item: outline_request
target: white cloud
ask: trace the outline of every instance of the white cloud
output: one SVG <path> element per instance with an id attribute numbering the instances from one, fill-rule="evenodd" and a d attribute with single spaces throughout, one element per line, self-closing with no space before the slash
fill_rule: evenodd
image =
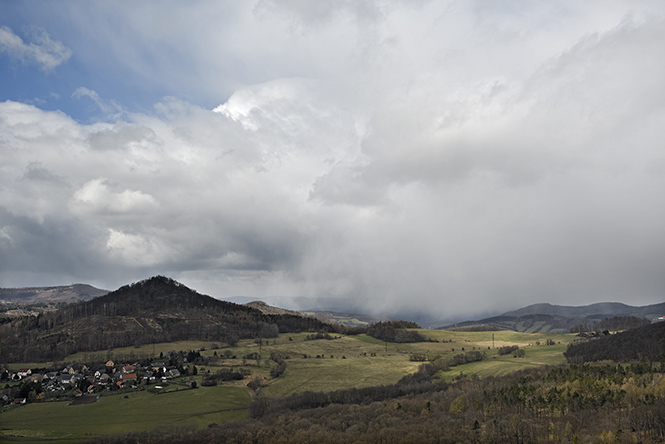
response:
<path id="1" fill-rule="evenodd" d="M 108 102 L 102 99 L 97 92 L 88 88 L 84 87 L 78 87 L 72 95 L 73 98 L 80 99 L 86 97 L 93 101 L 100 111 L 106 114 L 117 113 L 124 111 L 120 106 L 113 102 Z"/>
<path id="2" fill-rule="evenodd" d="M 61 42 L 52 40 L 45 30 L 36 28 L 32 30 L 30 37 L 32 41 L 27 43 L 13 32 L 9 27 L 4 26 L 0 28 L 0 52 L 5 52 L 12 58 L 25 63 L 33 63 L 39 65 L 42 70 L 47 71 L 51 71 L 61 64 L 67 61 L 72 56 L 72 51 Z"/>
<path id="3" fill-rule="evenodd" d="M 84 125 L 62 114 L 12 102 L 0 103 L 0 228 L 0 244 L 20 260 L 0 264 L 19 277 L 30 271 L 29 250 L 41 255 L 40 270 L 61 270 L 61 274 L 90 281 L 108 275 L 107 289 L 156 272 L 172 275 L 199 290 L 219 297 L 239 296 L 313 297 L 352 301 L 358 310 L 395 313 L 419 310 L 445 319 L 544 301 L 569 305 L 614 299 L 637 304 L 661 302 L 665 240 L 662 230 L 665 171 L 662 138 L 665 116 L 663 9 L 656 3 L 532 4 L 433 2 L 411 4 L 396 2 L 344 3 L 336 10 L 295 2 L 261 2 L 234 10 L 235 15 L 193 8 L 156 17 L 155 21 L 194 30 L 176 37 L 155 24 L 144 27 L 149 6 L 117 10 L 110 17 L 128 16 L 128 34 L 112 41 L 115 54 L 132 37 L 138 44 L 113 59 L 165 84 L 181 85 L 190 94 L 196 87 L 229 97 L 211 111 L 174 97 L 162 100 L 151 113 L 120 113 L 114 121 Z M 74 94 L 108 106 L 94 91 L 81 88 Z M 56 246 L 77 245 L 76 254 L 53 253 L 50 236 Z M 112 25 L 101 24 L 93 40 L 112 34 Z M 147 59 L 141 57 L 154 48 L 168 48 Z"/>
<path id="4" fill-rule="evenodd" d="M 111 260 L 123 266 L 143 267 L 170 262 L 173 258 L 174 253 L 158 239 L 139 234 L 126 233 L 121 231 L 110 229 L 106 246 Z"/>
<path id="5" fill-rule="evenodd" d="M 120 192 L 114 192 L 109 189 L 108 179 L 103 178 L 97 178 L 86 183 L 78 190 L 74 194 L 71 204 L 74 211 L 86 213 L 137 213 L 148 212 L 159 206 L 158 202 L 150 195 L 139 191 L 126 189 Z"/>

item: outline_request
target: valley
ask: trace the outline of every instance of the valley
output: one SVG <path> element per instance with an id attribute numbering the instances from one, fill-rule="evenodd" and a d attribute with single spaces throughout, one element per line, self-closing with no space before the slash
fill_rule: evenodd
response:
<path id="1" fill-rule="evenodd" d="M 539 328 L 537 332 L 524 332 L 476 323 L 451 329 L 423 329 L 412 322 L 388 320 L 350 325 L 333 323 L 256 303 L 250 306 L 215 300 L 159 275 L 90 300 L 70 304 L 50 312 L 10 319 L 0 325 L 0 381 L 1 387 L 0 442 L 184 443 L 189 442 L 325 442 L 428 443 L 663 442 L 665 435 L 665 324 L 634 317 L 601 318 L 581 334 L 561 333 L 551 328 Z M 621 326 L 612 332 L 599 327 Z M 522 313 L 521 317 L 543 315 Z"/>
<path id="2" fill-rule="evenodd" d="M 567 343 L 575 338 L 571 335 L 550 335 L 509 332 L 450 332 L 438 330 L 420 330 L 431 342 L 404 344 L 387 343 L 365 335 L 333 335 L 334 339 L 308 339 L 309 333 L 281 334 L 277 338 L 263 340 L 261 346 L 253 339 L 240 340 L 235 347 L 222 347 L 219 343 L 207 341 L 186 341 L 146 345 L 70 355 L 59 363 L 16 363 L 8 366 L 10 374 L 25 368 L 52 369 L 61 374 L 67 366 L 87 366 L 90 370 L 83 378 L 94 378 L 93 369 L 107 367 L 102 363 L 111 360 L 117 363 L 117 373 L 127 364 L 139 366 L 138 380 L 142 381 L 150 365 L 156 361 L 166 361 L 177 351 L 197 351 L 201 356 L 194 362 L 181 364 L 187 369 L 186 374 L 163 381 L 159 379 L 111 389 L 104 385 L 85 392 L 81 397 L 95 399 L 91 404 L 71 405 L 78 399 L 75 386 L 62 390 L 51 391 L 43 385 L 44 398 L 22 405 L 5 406 L 1 419 L 1 436 L 6 438 L 72 440 L 160 428 L 176 424 L 186 430 L 197 429 L 213 424 L 248 420 L 251 400 L 257 396 L 252 387 L 260 386 L 261 395 L 269 399 L 310 392 L 329 392 L 394 384 L 404 377 L 417 371 L 422 362 L 412 360 L 412 354 L 427 354 L 448 357 L 467 350 L 483 350 L 488 354 L 485 360 L 455 367 L 438 375 L 437 380 L 452 382 L 462 374 L 472 377 L 509 374 L 522 369 L 565 363 L 563 352 Z M 248 374 L 242 380 L 222 382 L 214 386 L 205 386 L 205 376 L 221 371 L 242 369 Z M 498 355 L 498 348 L 506 345 L 516 345 L 527 349 L 524 358 Z M 277 363 L 269 358 L 277 355 L 284 358 L 286 369 L 279 377 L 270 376 Z M 74 409 L 79 426 L 73 428 L 69 421 Z M 4 385 L 19 386 L 22 381 L 2 381 Z M 556 341 L 555 345 L 545 346 L 546 339 Z M 35 417 L 43 418 L 39 421 L 29 421 Z M 492 349 L 492 334 L 496 344 Z"/>

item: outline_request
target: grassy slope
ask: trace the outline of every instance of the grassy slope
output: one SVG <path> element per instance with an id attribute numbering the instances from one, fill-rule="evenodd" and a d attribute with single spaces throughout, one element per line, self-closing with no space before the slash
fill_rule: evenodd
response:
<path id="1" fill-rule="evenodd" d="M 160 395 L 143 392 L 128 392 L 126 399 L 124 394 L 103 396 L 94 404 L 71 406 L 66 402 L 33 403 L 2 413 L 1 422 L 4 436 L 21 436 L 39 439 L 43 438 L 64 440 L 81 438 L 102 434 L 118 434 L 167 426 L 185 426 L 204 427 L 211 423 L 218 423 L 235 420 L 243 420 L 248 418 L 249 393 L 245 389 L 233 387 L 215 387 L 181 391 Z"/>
<path id="2" fill-rule="evenodd" d="M 495 376 L 502 376 L 520 370 L 547 365 L 560 365 L 566 362 L 563 353 L 566 349 L 566 345 L 560 343 L 559 345 L 535 347 L 526 349 L 526 356 L 522 358 L 514 358 L 512 354 L 501 356 L 495 353 L 488 352 L 488 359 L 484 361 L 472 363 L 452 368 L 441 376 L 445 381 L 451 381 L 457 377 L 462 372 L 466 375 L 476 375 L 480 377 Z"/>
<path id="3" fill-rule="evenodd" d="M 435 330 L 418 330 L 428 338 L 439 341 L 410 344 L 390 344 L 362 335 L 329 340 L 306 341 L 307 334 L 284 335 L 265 341 L 261 347 L 251 340 L 240 341 L 237 347 L 230 350 L 238 358 L 220 360 L 216 364 L 202 367 L 196 379 L 200 385 L 203 372 L 213 372 L 222 366 L 244 366 L 265 379 L 264 396 L 275 397 L 305 391 L 329 391 L 346 388 L 393 384 L 406 374 L 414 372 L 420 363 L 408 361 L 410 352 L 443 354 L 449 356 L 474 349 L 486 351 L 488 360 L 453 368 L 440 377 L 451 381 L 461 372 L 481 376 L 498 375 L 533 366 L 565 363 L 562 353 L 574 337 L 570 335 L 532 334 L 509 331 L 487 332 L 455 332 Z M 80 438 L 90 434 L 109 434 L 149 429 L 171 425 L 185 425 L 204 427 L 211 423 L 247 419 L 251 393 L 243 386 L 246 381 L 159 395 L 142 392 L 130 392 L 126 400 L 123 395 L 104 396 L 94 405 L 70 406 L 61 402 L 37 403 L 11 409 L 0 416 L 2 433 L 36 438 Z M 216 343 L 197 341 L 154 345 L 155 353 L 205 348 L 204 355 L 221 354 L 225 349 L 214 349 Z M 95 354 L 97 359 L 153 355 L 153 345 L 131 347 Z M 286 373 L 272 381 L 268 376 L 272 362 L 265 362 L 273 352 L 288 356 Z M 498 356 L 497 347 L 515 344 L 526 348 L 526 357 Z M 261 350 L 262 360 L 242 360 L 243 356 Z M 70 356 L 66 362 L 90 360 L 92 354 Z M 550 338 L 558 344 L 550 346 L 536 346 L 537 341 L 543 344 Z M 493 334 L 495 349 L 491 349 Z"/>
<path id="4" fill-rule="evenodd" d="M 149 344 L 131 347 L 123 347 L 110 350 L 91 352 L 82 352 L 70 355 L 63 362 L 69 363 L 76 362 L 84 363 L 94 361 L 105 361 L 109 359 L 120 360 L 126 359 L 129 360 L 130 355 L 134 359 L 140 359 L 144 357 L 158 356 L 161 353 L 166 353 L 170 351 L 183 351 L 218 348 L 223 344 L 219 342 L 199 341 L 176 341 L 178 342 Z M 34 364 L 39 368 L 44 364 Z"/>

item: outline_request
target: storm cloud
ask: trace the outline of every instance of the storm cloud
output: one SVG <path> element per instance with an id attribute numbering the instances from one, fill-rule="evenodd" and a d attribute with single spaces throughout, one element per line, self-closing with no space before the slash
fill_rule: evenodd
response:
<path id="1" fill-rule="evenodd" d="M 665 168 L 665 8 L 658 2 L 491 2 L 340 2 L 329 4 L 264 0 L 238 7 L 170 3 L 159 11 L 126 3 L 115 9 L 101 5 L 69 9 L 74 25 L 67 31 L 48 30 L 92 69 L 111 63 L 96 60 L 91 47 L 100 43 L 127 83 L 156 85 L 169 94 L 154 103 L 136 106 L 117 94 L 81 83 L 67 95 L 74 101 L 93 100 L 95 118 L 75 118 L 57 109 L 9 99 L 0 104 L 0 286 L 34 286 L 84 282 L 110 289 L 159 273 L 168 275 L 197 290 L 219 298 L 247 296 L 297 308 L 300 300 L 333 302 L 370 313 L 454 319 L 515 308 L 537 302 L 574 305 L 613 300 L 635 305 L 662 302 L 665 289 Z M 74 37 L 95 28 L 86 42 Z M 112 29 L 122 21 L 123 35 Z"/>

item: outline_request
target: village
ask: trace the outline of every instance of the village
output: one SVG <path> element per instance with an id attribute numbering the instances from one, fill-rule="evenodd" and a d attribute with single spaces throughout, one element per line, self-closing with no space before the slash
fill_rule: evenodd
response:
<path id="1" fill-rule="evenodd" d="M 5 368 L 0 369 L 0 383 L 4 384 L 0 397 L 0 405 L 17 405 L 46 400 L 62 400 L 121 390 L 139 390 L 150 388 L 159 391 L 167 385 L 176 381 L 189 388 L 196 388 L 196 382 L 183 381 L 182 376 L 197 375 L 199 370 L 195 365 L 207 362 L 209 358 L 192 351 L 187 353 L 175 352 L 160 356 L 161 360 L 126 363 L 117 363 L 112 360 L 96 364 L 69 364 L 59 370 L 44 368 L 23 368 L 13 372 Z"/>

